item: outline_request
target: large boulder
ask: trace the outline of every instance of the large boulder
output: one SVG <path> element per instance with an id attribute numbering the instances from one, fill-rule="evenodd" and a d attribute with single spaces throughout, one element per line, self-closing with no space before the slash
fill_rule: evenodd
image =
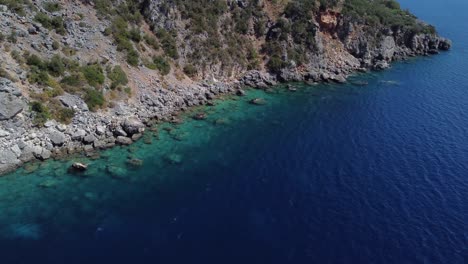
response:
<path id="1" fill-rule="evenodd" d="M 64 134 L 61 132 L 55 130 L 51 130 L 48 135 L 49 138 L 54 146 L 62 146 L 65 142 L 66 138 Z"/>
<path id="2" fill-rule="evenodd" d="M 12 150 L 8 149 L 2 149 L 0 152 L 0 175 L 8 172 L 12 170 L 18 166 L 21 163 L 18 159 L 16 154 Z"/>
<path id="3" fill-rule="evenodd" d="M 143 132 L 145 127 L 145 126 L 139 119 L 132 117 L 128 118 L 127 118 L 122 125 L 123 130 L 129 135 L 131 135 Z"/>
<path id="4" fill-rule="evenodd" d="M 17 114 L 21 113 L 26 106 L 26 104 L 21 97 L 21 93 L 14 83 L 4 78 L 0 78 L 0 120 L 7 120 L 11 119 L 17 115 Z"/>
<path id="5" fill-rule="evenodd" d="M 34 148 L 33 146 L 33 153 L 36 158 L 40 160 L 46 160 L 50 158 L 52 153 L 48 150 L 39 146 L 35 146 Z"/>
<path id="6" fill-rule="evenodd" d="M 80 97 L 76 95 L 73 95 L 66 93 L 65 94 L 58 97 L 57 97 L 64 106 L 75 110 L 88 111 L 89 111 L 89 109 L 86 103 Z"/>
<path id="7" fill-rule="evenodd" d="M 119 136 L 116 139 L 116 143 L 120 145 L 129 145 L 133 143 L 132 139 L 127 137 Z"/>

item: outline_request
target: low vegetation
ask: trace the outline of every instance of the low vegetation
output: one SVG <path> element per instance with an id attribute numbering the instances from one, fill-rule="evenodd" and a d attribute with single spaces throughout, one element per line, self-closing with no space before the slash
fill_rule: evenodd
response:
<path id="1" fill-rule="evenodd" d="M 399 3 L 394 0 L 377 0 L 373 1 L 361 0 L 346 0 L 343 12 L 347 15 L 366 20 L 366 22 L 373 26 L 381 25 L 394 28 L 408 28 L 414 31 L 414 33 L 425 33 L 432 34 L 436 33 L 434 27 L 429 25 L 424 25 L 417 21 L 416 17 L 406 10 L 402 10 Z"/>
<path id="2" fill-rule="evenodd" d="M 53 16 L 55 17 L 50 18 L 48 14 L 40 12 L 38 12 L 34 18 L 34 20 L 40 23 L 44 27 L 50 30 L 55 30 L 57 34 L 64 35 L 66 34 L 66 32 L 64 24 L 62 17 L 58 16 Z"/>

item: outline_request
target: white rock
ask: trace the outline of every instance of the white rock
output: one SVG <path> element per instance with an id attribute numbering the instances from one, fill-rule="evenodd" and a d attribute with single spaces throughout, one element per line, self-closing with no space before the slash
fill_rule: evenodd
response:
<path id="1" fill-rule="evenodd" d="M 9 136 L 10 134 L 8 131 L 2 130 L 0 128 L 0 138 Z"/>
<path id="2" fill-rule="evenodd" d="M 67 127 L 67 126 L 63 124 L 59 124 L 56 126 L 57 130 L 60 130 L 58 131 L 62 132 L 66 131 Z"/>
<path id="3" fill-rule="evenodd" d="M 56 126 L 56 122 L 54 120 L 51 120 L 47 121 L 44 125 L 44 127 L 48 128 Z"/>
<path id="4" fill-rule="evenodd" d="M 18 158 L 20 157 L 22 153 L 21 150 L 17 144 L 16 144 L 14 145 L 10 148 L 14 153 L 15 153 Z"/>

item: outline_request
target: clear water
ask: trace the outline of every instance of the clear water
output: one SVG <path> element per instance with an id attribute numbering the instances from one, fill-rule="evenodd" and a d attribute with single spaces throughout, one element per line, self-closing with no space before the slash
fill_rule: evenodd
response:
<path id="1" fill-rule="evenodd" d="M 462 0 L 436 1 L 405 1 L 401 3 L 437 26 L 440 32 L 455 41 L 454 50 L 439 56 L 420 58 L 397 64 L 389 71 L 357 76 L 353 80 L 369 82 L 365 87 L 351 84 L 308 86 L 297 84 L 300 89 L 295 94 L 280 86 L 270 93 L 252 90 L 243 98 L 232 97 L 218 102 L 216 106 L 197 109 L 208 113 L 208 120 L 194 121 L 188 112 L 182 125 L 163 124 L 132 147 L 109 150 L 96 159 L 75 158 L 32 165 L 0 179 L 0 245 L 1 263 L 448 263 L 468 263 L 468 29 L 465 18 L 468 2 Z M 69 174 L 67 170 L 72 161 L 82 161 L 91 164 L 87 174 Z M 248 99 L 264 97 L 268 104 L 261 106 L 249 105 Z M 145 163 L 140 167 L 133 167 L 127 164 L 128 158 L 139 158 Z"/>

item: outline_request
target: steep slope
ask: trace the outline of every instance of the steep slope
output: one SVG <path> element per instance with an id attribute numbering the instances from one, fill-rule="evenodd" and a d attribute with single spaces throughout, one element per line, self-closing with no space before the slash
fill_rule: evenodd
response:
<path id="1" fill-rule="evenodd" d="M 0 0 L 0 173 L 10 170 L 27 161 L 112 147 L 117 144 L 129 144 L 140 137 L 144 127 L 156 120 L 178 119 L 172 115 L 191 106 L 204 104 L 221 93 L 234 92 L 244 85 L 263 88 L 281 81 L 305 81 L 312 82 L 331 81 L 344 82 L 347 75 L 356 70 L 381 69 L 389 67 L 391 62 L 412 56 L 434 54 L 450 48 L 451 42 L 439 37 L 433 27 L 420 21 L 392 0 L 335 0 L 331 1 L 299 0 L 193 0 L 104 0 L 58 1 Z"/>

